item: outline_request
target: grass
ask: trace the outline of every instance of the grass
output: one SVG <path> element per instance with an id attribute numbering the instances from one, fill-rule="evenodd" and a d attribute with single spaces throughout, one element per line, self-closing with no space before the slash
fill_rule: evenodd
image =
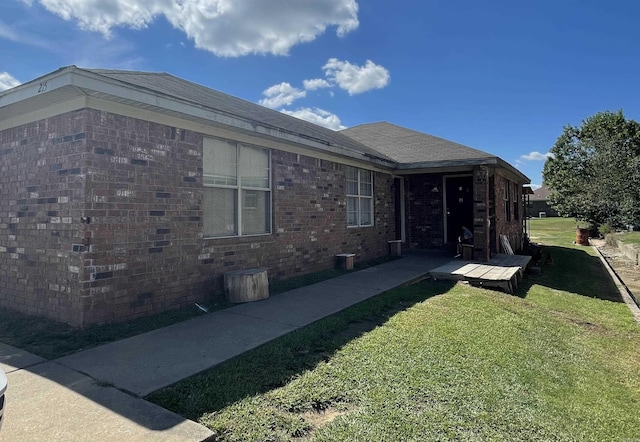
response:
<path id="1" fill-rule="evenodd" d="M 6 309 L 0 307 L 0 342 L 20 348 L 48 359 L 53 359 L 149 331 L 199 316 L 203 314 L 196 306 L 191 306 L 184 308 L 170 311 L 152 316 L 139 318 L 126 322 L 91 326 L 81 329 L 59 322 L 50 319 L 28 315 Z M 227 303 L 207 305 L 212 310 L 225 307 Z"/>
<path id="2" fill-rule="evenodd" d="M 0 307 L 0 342 L 20 348 L 48 359 L 54 359 L 83 350 L 101 345 L 194 318 L 203 314 L 196 305 L 186 307 L 150 316 L 138 318 L 124 322 L 91 326 L 81 329 L 53 320 L 24 314 Z M 348 273 L 346 270 L 330 269 L 325 271 L 304 275 L 270 283 L 270 295 L 274 295 L 318 282 Z M 358 270 L 390 261 L 396 257 L 384 257 L 355 263 L 354 270 Z M 230 306 L 221 295 L 205 305 L 209 312 L 226 308 Z"/>
<path id="3" fill-rule="evenodd" d="M 626 244 L 629 244 L 640 245 L 640 232 L 626 232 L 622 233 L 616 234 L 617 235 L 619 240 L 620 240 Z"/>
<path id="4" fill-rule="evenodd" d="M 385 293 L 150 396 L 150 400 L 209 426 L 222 441 L 259 440 L 281 441 L 294 440 L 334 441 L 339 440 L 610 440 L 640 438 L 640 381 L 636 373 L 640 362 L 640 330 L 591 248 L 575 246 L 575 221 L 549 218 L 531 221 L 531 237 L 553 255 L 553 265 L 544 267 L 541 276 L 528 276 L 516 296 L 462 285 L 428 281 Z"/>

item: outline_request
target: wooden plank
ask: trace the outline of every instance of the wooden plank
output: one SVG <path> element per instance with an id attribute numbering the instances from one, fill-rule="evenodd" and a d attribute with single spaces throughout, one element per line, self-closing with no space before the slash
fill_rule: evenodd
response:
<path id="1" fill-rule="evenodd" d="M 478 265 L 476 268 L 464 275 L 467 280 L 468 278 L 475 279 L 479 279 L 483 278 L 485 274 L 492 270 L 493 266 L 483 265 Z"/>
<path id="2" fill-rule="evenodd" d="M 513 287 L 509 281 L 500 281 L 478 280 L 469 281 L 469 283 L 474 286 L 498 288 L 502 289 L 509 294 L 513 294 Z"/>
<path id="3" fill-rule="evenodd" d="M 524 271 L 532 258 L 526 255 L 515 255 L 497 254 L 488 261 L 492 265 L 507 267 L 520 267 L 519 278 L 522 279 L 524 275 Z"/>
<path id="4" fill-rule="evenodd" d="M 480 264 L 475 264 L 464 261 L 452 261 L 430 271 L 430 276 L 435 280 L 441 279 L 444 280 L 463 280 L 466 273 L 470 271 L 474 268 Z"/>
<path id="5" fill-rule="evenodd" d="M 510 255 L 514 255 L 512 248 L 508 239 L 505 235 L 500 235 L 500 242 L 506 254 Z"/>
<path id="6" fill-rule="evenodd" d="M 518 286 L 519 278 L 522 272 L 522 268 L 516 265 L 507 266 L 503 265 L 479 264 L 456 260 L 443 265 L 431 271 L 430 274 L 433 279 L 458 280 L 467 280 L 471 285 L 496 288 L 501 289 L 508 293 L 512 294 L 514 290 Z M 522 262 L 525 260 L 519 259 L 514 259 L 512 255 L 502 255 L 496 260 L 502 263 Z"/>
<path id="7" fill-rule="evenodd" d="M 464 276 L 465 275 L 479 267 L 482 264 L 473 263 L 469 263 L 453 271 L 451 274 Z"/>
<path id="8" fill-rule="evenodd" d="M 485 277 L 481 278 L 471 278 L 467 279 L 469 283 L 475 286 L 490 287 L 503 289 L 505 291 L 510 294 L 513 294 L 515 288 L 517 288 L 517 281 L 516 281 L 518 269 L 512 267 L 510 273 L 504 273 L 504 272 L 500 275 L 493 275 L 497 278 L 495 279 Z M 484 275 L 487 276 L 492 276 L 490 275 Z"/>
<path id="9" fill-rule="evenodd" d="M 488 272 L 483 275 L 483 279 L 494 280 L 510 280 L 514 274 L 518 272 L 518 269 L 505 267 L 492 267 Z"/>
<path id="10" fill-rule="evenodd" d="M 482 265 L 465 275 L 465 279 L 477 279 L 499 281 L 511 280 L 520 270 L 518 267 L 505 267 Z"/>

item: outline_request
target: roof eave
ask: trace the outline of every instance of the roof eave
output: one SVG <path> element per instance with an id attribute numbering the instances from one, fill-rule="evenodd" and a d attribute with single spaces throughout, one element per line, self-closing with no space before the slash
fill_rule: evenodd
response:
<path id="1" fill-rule="evenodd" d="M 459 159 L 428 161 L 405 163 L 398 163 L 397 171 L 407 171 L 419 169 L 434 169 L 454 167 L 463 167 L 488 166 L 497 165 L 498 157 L 489 157 L 487 158 Z"/>
<path id="2" fill-rule="evenodd" d="M 530 184 L 530 179 L 510 164 L 498 157 L 486 157 L 484 158 L 450 160 L 445 160 L 405 163 L 398 163 L 396 170 L 399 173 L 405 172 L 410 173 L 416 173 L 421 171 L 428 172 L 437 172 L 443 170 L 458 170 L 466 168 L 471 168 L 481 166 L 490 166 L 504 168 L 517 181 L 522 184 Z"/>
<path id="3" fill-rule="evenodd" d="M 530 184 L 531 180 L 525 175 L 517 169 L 507 162 L 501 159 L 502 158 L 497 158 L 498 162 L 498 165 L 507 170 L 512 174 L 516 176 L 518 179 L 517 181 L 521 182 L 523 184 Z"/>
<path id="4" fill-rule="evenodd" d="M 219 110 L 206 107 L 190 101 L 160 93 L 148 88 L 140 87 L 73 66 L 67 66 L 0 94 L 0 108 L 27 100 L 40 94 L 71 86 L 77 87 L 78 95 L 92 96 L 99 95 L 101 99 L 118 101 L 127 100 L 127 104 L 134 107 L 141 106 L 147 109 L 152 108 L 159 112 L 180 115 L 184 118 L 208 121 L 258 136 L 265 136 L 301 145 L 316 150 L 354 159 L 363 160 L 390 169 L 395 168 L 395 162 L 382 156 L 377 156 L 295 132 L 233 115 Z"/>

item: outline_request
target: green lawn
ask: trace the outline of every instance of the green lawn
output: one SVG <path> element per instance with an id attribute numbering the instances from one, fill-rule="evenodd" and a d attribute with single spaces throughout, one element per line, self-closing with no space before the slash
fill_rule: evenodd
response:
<path id="1" fill-rule="evenodd" d="M 529 234 L 531 241 L 535 243 L 552 244 L 558 246 L 572 246 L 576 238 L 576 232 L 577 228 L 583 228 L 588 227 L 583 223 L 571 218 L 550 217 L 540 219 L 536 218 L 526 221 L 529 228 Z"/>
<path id="2" fill-rule="evenodd" d="M 626 244 L 631 244 L 640 245 L 640 232 L 626 232 L 618 234 L 617 233 L 618 238 L 623 242 Z"/>
<path id="3" fill-rule="evenodd" d="M 386 440 L 619 440 L 640 438 L 640 330 L 590 247 L 574 246 L 576 224 L 573 220 L 548 218 L 531 222 L 531 237 L 553 256 L 553 264 L 543 267 L 541 276 L 528 275 L 516 296 L 457 284 L 425 281 L 410 287 L 393 290 L 261 347 L 204 373 L 154 394 L 148 399 L 210 427 L 222 441 L 255 440 L 379 441 Z"/>

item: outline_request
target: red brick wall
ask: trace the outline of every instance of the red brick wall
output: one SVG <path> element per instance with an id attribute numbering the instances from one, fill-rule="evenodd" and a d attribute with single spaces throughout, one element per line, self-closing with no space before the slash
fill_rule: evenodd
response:
<path id="1" fill-rule="evenodd" d="M 81 308 L 80 285 L 78 275 L 83 264 L 81 255 L 74 252 L 72 244 L 81 242 L 82 232 L 80 217 L 85 201 L 86 161 L 87 155 L 84 111 L 77 111 L 0 132 L 0 305 L 31 314 L 45 315 L 61 321 L 75 323 Z"/>
<path id="2" fill-rule="evenodd" d="M 405 226 L 407 241 L 410 247 L 427 248 L 441 247 L 444 243 L 443 196 L 443 174 L 426 174 L 424 175 L 409 175 L 405 177 L 405 185 L 406 211 Z M 435 187 L 439 188 L 439 192 L 431 192 Z"/>
<path id="3" fill-rule="evenodd" d="M 82 110 L 6 131 L 0 134 L 3 170 L 0 187 L 3 196 L 0 213 L 0 253 L 0 305 L 50 317 L 78 325 L 126 319 L 192 304 L 222 290 L 223 273 L 244 268 L 268 267 L 270 279 L 280 279 L 333 267 L 335 253 L 356 252 L 358 261 L 388 254 L 387 241 L 395 238 L 394 206 L 391 175 L 374 173 L 375 227 L 346 228 L 345 165 L 272 149 L 273 234 L 238 238 L 202 239 L 202 134 L 93 110 Z"/>
<path id="4" fill-rule="evenodd" d="M 344 166 L 336 163 L 275 150 L 272 154 L 273 178 L 273 200 L 274 222 L 272 235 L 237 238 L 205 239 L 203 251 L 207 257 L 216 257 L 209 265 L 220 276 L 222 272 L 254 267 L 270 267 L 269 277 L 280 279 L 334 267 L 336 253 L 356 253 L 356 260 L 364 260 L 388 254 L 388 242 L 395 234 L 391 186 L 392 180 L 389 175 L 378 173 L 374 175 L 374 193 L 375 227 L 346 228 L 346 206 Z M 218 289 L 222 282 L 219 278 L 216 282 Z"/>
<path id="5" fill-rule="evenodd" d="M 473 182 L 474 202 L 473 208 L 474 214 L 473 228 L 474 234 L 474 259 L 484 261 L 490 259 L 490 236 L 489 227 L 487 220 L 491 213 L 491 205 L 489 175 L 488 169 L 484 167 L 479 167 L 474 170 Z"/>
<path id="6" fill-rule="evenodd" d="M 504 207 L 504 183 L 507 178 L 484 167 L 476 167 L 473 172 L 474 202 L 473 206 L 474 258 L 482 261 L 488 259 L 490 254 L 501 250 L 499 243 L 499 235 L 504 234 L 510 239 L 512 246 L 519 247 L 522 235 L 522 221 L 523 211 L 521 205 L 516 218 L 513 208 L 514 201 L 520 203 L 520 187 L 510 180 L 511 192 L 511 220 L 507 222 Z M 405 176 L 406 206 L 406 223 L 407 241 L 411 247 L 426 248 L 441 247 L 444 243 L 444 238 L 442 188 L 443 174 L 422 174 Z M 441 192 L 431 192 L 436 185 Z M 487 218 L 491 218 L 492 226 L 487 225 Z M 495 235 L 491 235 L 491 229 L 495 229 Z"/>
<path id="7" fill-rule="evenodd" d="M 514 182 L 499 174 L 495 174 L 495 204 L 496 240 L 495 249 L 501 253 L 504 251 L 499 243 L 499 235 L 506 235 L 509 240 L 514 251 L 521 249 L 522 231 L 522 220 L 523 212 L 521 194 L 521 187 Z M 507 217 L 504 200 L 505 194 L 505 183 L 509 184 L 511 198 L 510 202 L 511 218 L 508 222 Z M 517 218 L 514 213 L 514 201 L 520 205 Z"/>

